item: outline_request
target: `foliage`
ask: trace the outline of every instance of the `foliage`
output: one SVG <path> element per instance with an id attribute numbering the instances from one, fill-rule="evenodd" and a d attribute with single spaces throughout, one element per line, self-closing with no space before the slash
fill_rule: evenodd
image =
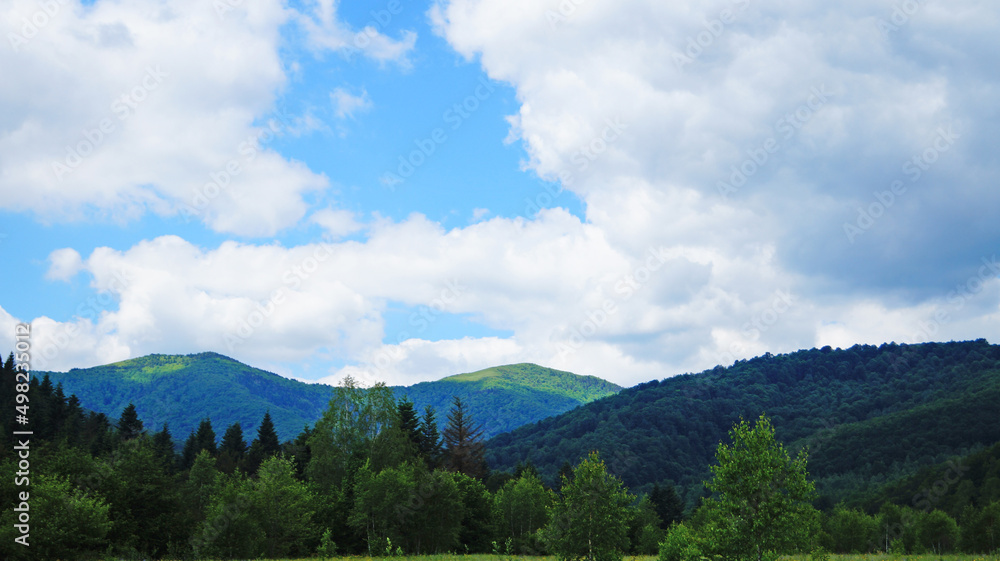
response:
<path id="1" fill-rule="evenodd" d="M 276 433 L 283 439 L 291 439 L 304 425 L 314 425 L 321 416 L 335 389 L 328 385 L 303 383 L 252 367 L 220 354 L 210 352 L 183 356 L 156 354 L 91 368 L 37 374 L 50 376 L 53 384 L 61 383 L 66 393 L 78 396 L 80 406 L 117 419 L 129 403 L 134 403 L 147 426 L 160 427 L 166 422 L 179 434 L 185 435 L 195 430 L 200 419 L 210 417 L 222 428 L 238 421 L 246 432 L 254 430 L 267 410 L 274 417 Z M 609 382 L 588 376 L 579 376 L 530 364 L 518 364 L 405 387 L 390 388 L 396 398 L 408 394 L 419 411 L 430 405 L 438 411 L 446 410 L 454 396 L 459 396 L 467 403 L 471 412 L 487 424 L 487 437 L 570 410 L 579 405 L 618 392 L 621 388 Z"/>
<path id="2" fill-rule="evenodd" d="M 460 398 L 456 396 L 453 401 L 453 406 L 448 416 L 448 422 L 443 434 L 443 438 L 445 445 L 445 457 L 444 466 L 450 471 L 462 473 L 471 477 L 484 480 L 488 471 L 484 457 L 484 447 L 482 439 L 483 431 L 481 426 L 477 425 L 466 411 L 463 403 Z"/>
<path id="3" fill-rule="evenodd" d="M 880 540 L 879 521 L 863 512 L 855 509 L 847 509 L 842 505 L 837 507 L 826 521 L 825 526 L 826 533 L 829 537 L 826 547 L 830 550 L 837 553 L 866 553 L 875 548 Z"/>
<path id="4" fill-rule="evenodd" d="M 648 493 L 655 482 L 673 481 L 683 492 L 688 509 L 696 504 L 717 444 L 740 418 L 754 419 L 766 410 L 791 452 L 809 445 L 811 475 L 829 507 L 902 476 L 913 474 L 921 467 L 1000 441 L 1000 424 L 991 421 L 1000 417 L 1000 347 L 981 340 L 950 343 L 859 345 L 846 349 L 812 349 L 781 355 L 765 355 L 692 375 L 682 375 L 644 383 L 559 415 L 495 437 L 487 442 L 487 460 L 494 470 L 509 470 L 530 458 L 546 483 L 556 483 L 558 470 L 565 461 L 576 462 L 595 449 L 608 458 L 624 455 L 615 471 L 631 489 Z"/>
<path id="5" fill-rule="evenodd" d="M 25 559 L 85 559 L 94 557 L 107 547 L 107 538 L 111 525 L 108 505 L 99 497 L 72 486 L 66 477 L 41 475 L 33 477 L 28 501 L 14 500 L 0 518 L 0 538 L 2 542 L 0 549 L 4 559 L 16 560 Z M 21 536 L 14 525 L 20 523 L 13 508 L 26 506 L 30 518 L 30 531 L 27 548 L 14 542 L 15 537 Z"/>
<path id="6" fill-rule="evenodd" d="M 494 515 L 497 521 L 498 538 L 512 540 L 513 552 L 535 554 L 541 549 L 535 534 L 548 523 L 548 517 L 552 502 L 552 495 L 546 490 L 535 472 L 525 470 L 517 479 L 513 479 L 504 484 L 497 492 L 494 499 Z"/>
<path id="7" fill-rule="evenodd" d="M 263 533 L 263 552 L 270 558 L 281 556 L 308 554 L 313 548 L 306 548 L 306 542 L 312 538 L 312 527 L 311 494 L 304 483 L 295 479 L 295 469 L 291 460 L 275 456 L 265 461 L 259 468 L 258 477 L 253 486 L 251 505 L 255 518 Z"/>
<path id="8" fill-rule="evenodd" d="M 725 557 L 761 561 L 767 552 L 791 553 L 807 546 L 814 530 L 812 526 L 818 515 L 809 502 L 813 498 L 814 486 L 807 478 L 806 466 L 807 456 L 803 449 L 793 461 L 775 437 L 775 431 L 769 419 L 763 414 L 753 427 L 743 419 L 730 430 L 731 444 L 720 443 L 717 452 L 717 464 L 710 467 L 714 477 L 705 484 L 714 494 L 702 508 L 708 509 L 710 524 L 704 533 L 711 538 L 711 548 Z"/>
<path id="9" fill-rule="evenodd" d="M 671 527 L 667 532 L 665 539 L 660 543 L 658 561 L 700 561 L 703 554 L 701 540 L 686 524 L 680 523 Z"/>
<path id="10" fill-rule="evenodd" d="M 620 479 L 608 473 L 605 464 L 594 451 L 574 469 L 572 481 L 564 479 L 560 492 L 550 509 L 549 521 L 543 532 L 543 538 L 561 561 L 584 559 L 591 561 L 620 561 L 628 547 L 627 524 L 629 516 L 629 506 L 634 498 L 624 487 Z"/>
<path id="11" fill-rule="evenodd" d="M 306 471 L 309 477 L 327 487 L 340 486 L 367 460 L 376 471 L 384 464 L 391 464 L 386 459 L 392 452 L 383 430 L 397 424 L 397 410 L 392 392 L 383 384 L 378 384 L 371 388 L 363 388 L 348 376 L 336 390 L 308 442 L 312 456 Z"/>

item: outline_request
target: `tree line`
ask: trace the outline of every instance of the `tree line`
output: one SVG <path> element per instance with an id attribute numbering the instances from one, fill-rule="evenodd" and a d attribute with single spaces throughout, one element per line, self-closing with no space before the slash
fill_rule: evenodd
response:
<path id="1" fill-rule="evenodd" d="M 434 408 L 418 413 L 406 398 L 397 400 L 384 384 L 364 389 L 348 378 L 337 388 L 321 419 L 291 440 L 280 443 L 269 414 L 265 414 L 249 444 L 238 422 L 228 426 L 219 440 L 208 418 L 178 446 L 166 425 L 150 432 L 130 405 L 117 420 L 83 409 L 48 379 L 33 378 L 29 392 L 36 437 L 32 450 L 32 548 L 13 546 L 13 511 L 8 507 L 0 518 L 0 553 L 5 559 L 70 558 L 272 558 L 358 554 L 385 556 L 437 553 L 557 554 L 563 560 L 619 561 L 625 554 L 659 554 L 662 561 L 689 561 L 704 557 L 761 561 L 776 554 L 824 549 L 837 552 L 995 551 L 1000 545 L 1000 503 L 968 506 L 958 521 L 944 512 L 886 505 L 876 514 L 839 505 L 825 512 L 815 509 L 815 485 L 806 477 L 806 450 L 791 458 L 775 437 L 769 418 L 762 416 L 754 426 L 741 420 L 717 448 L 706 495 L 687 516 L 672 483 L 663 481 L 644 494 L 633 495 L 596 451 L 572 465 L 565 460 L 556 485 L 548 485 L 531 464 L 520 464 L 511 473 L 491 472 L 483 457 L 482 430 L 456 398 L 440 433 Z M 16 466 L 9 419 L 4 417 L 0 462 L 11 474 Z M 0 407 L 13 408 L 13 359 L 5 362 Z M 0 480 L 0 494 L 15 504 L 12 477 Z"/>

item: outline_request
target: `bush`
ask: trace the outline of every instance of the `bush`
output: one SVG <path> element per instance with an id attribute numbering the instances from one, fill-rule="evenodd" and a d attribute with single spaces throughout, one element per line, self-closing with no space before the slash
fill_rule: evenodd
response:
<path id="1" fill-rule="evenodd" d="M 821 547 L 817 547 L 811 552 L 810 557 L 810 561 L 830 561 L 830 554 L 825 548 Z"/>
<path id="2" fill-rule="evenodd" d="M 668 531 L 665 540 L 660 544 L 658 561 L 700 561 L 702 554 L 702 546 L 701 542 L 691 529 L 681 522 L 673 526 Z"/>
<path id="3" fill-rule="evenodd" d="M 330 529 L 326 529 L 321 537 L 320 544 L 317 550 L 317 555 L 322 558 L 336 557 L 337 552 L 337 544 L 332 540 L 331 531 Z"/>

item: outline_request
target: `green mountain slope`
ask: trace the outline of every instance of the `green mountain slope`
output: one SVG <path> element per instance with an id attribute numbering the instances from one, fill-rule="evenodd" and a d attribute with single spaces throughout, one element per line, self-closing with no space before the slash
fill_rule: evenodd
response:
<path id="1" fill-rule="evenodd" d="M 98 367 L 48 373 L 53 383 L 62 383 L 66 395 L 75 394 L 83 407 L 117 418 L 128 403 L 133 402 L 147 429 L 157 430 L 166 422 L 177 440 L 182 442 L 204 417 L 210 418 L 219 438 L 228 425 L 238 420 L 250 439 L 265 412 L 269 410 L 281 440 L 294 438 L 307 424 L 314 425 L 326 408 L 333 391 L 332 386 L 295 381 L 244 364 L 215 352 L 191 355 L 152 355 Z M 606 381 L 545 368 L 530 363 L 498 367 L 407 387 L 393 387 L 397 396 L 408 395 L 418 408 L 431 405 L 437 410 L 439 423 L 443 426 L 453 396 L 462 397 L 475 421 L 483 424 L 488 436 L 571 409 L 594 399 L 615 393 L 621 388 Z"/>
<path id="2" fill-rule="evenodd" d="M 97 367 L 48 373 L 53 383 L 63 383 L 64 393 L 77 395 L 82 406 L 116 419 L 130 402 L 135 403 L 137 412 L 148 430 L 158 430 L 164 422 L 168 423 L 175 440 L 182 442 L 203 418 L 209 417 L 219 438 L 229 424 L 239 421 L 248 437 L 252 437 L 265 412 L 269 409 L 279 436 L 283 439 L 293 438 L 307 424 L 313 423 L 321 414 L 332 394 L 331 386 L 306 384 L 257 369 L 216 353 L 202 353 L 193 355 L 152 355 Z"/>
<path id="3" fill-rule="evenodd" d="M 764 411 L 772 417 L 778 437 L 795 449 L 808 444 L 813 453 L 808 467 L 822 495 L 834 502 L 914 472 L 923 466 L 1000 440 L 1000 348 L 982 341 L 915 345 L 856 346 L 846 350 L 814 349 L 778 356 L 768 355 L 693 375 L 683 375 L 639 385 L 558 416 L 497 436 L 487 443 L 487 457 L 494 469 L 507 469 L 529 459 L 550 482 L 564 461 L 575 463 L 591 450 L 600 450 L 611 468 L 631 489 L 646 490 L 654 483 L 669 480 L 685 488 L 689 505 L 696 500 L 719 442 L 738 418 L 754 419 Z"/>
<path id="4" fill-rule="evenodd" d="M 432 405 L 439 414 L 439 422 L 443 425 L 446 413 L 450 408 L 453 396 L 458 396 L 467 404 L 475 422 L 482 425 L 487 438 L 574 408 L 578 406 L 618 392 L 620 387 L 602 379 L 590 376 L 583 376 L 530 364 L 523 363 L 490 368 L 475 372 L 450 376 L 438 381 L 393 388 L 398 396 L 406 395 L 421 409 L 426 405 Z"/>

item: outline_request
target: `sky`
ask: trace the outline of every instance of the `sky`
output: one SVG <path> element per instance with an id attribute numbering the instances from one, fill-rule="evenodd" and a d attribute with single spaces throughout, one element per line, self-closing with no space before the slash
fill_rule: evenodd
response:
<path id="1" fill-rule="evenodd" d="M 32 368 L 44 370 L 83 368 L 151 354 L 220 353 L 291 378 L 335 384 L 348 374 L 366 383 L 410 384 L 502 364 L 530 362 L 629 385 L 762 355 L 815 347 L 979 339 L 1000 343 L 1000 34 L 1000 4 L 977 0 L 705 1 L 619 0 L 6 0 L 0 11 L 0 331 L 0 347 L 14 348 L 16 325 L 29 322 Z"/>

